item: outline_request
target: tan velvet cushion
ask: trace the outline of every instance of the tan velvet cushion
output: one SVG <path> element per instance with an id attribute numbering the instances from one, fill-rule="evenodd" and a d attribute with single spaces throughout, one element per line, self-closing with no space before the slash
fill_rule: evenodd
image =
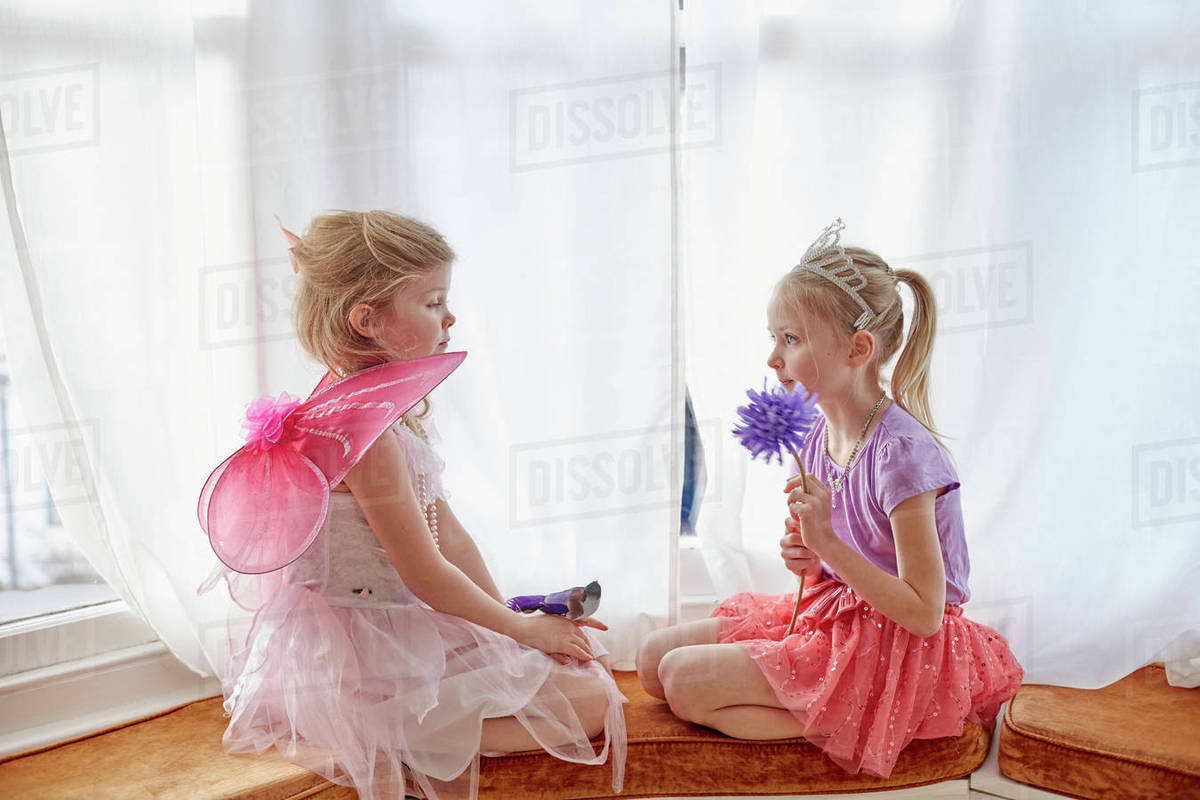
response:
<path id="1" fill-rule="evenodd" d="M 1035 684 L 1023 685 L 1004 711 L 998 746 L 999 771 L 1016 781 L 1075 797 L 1114 800 L 1122 798 L 1200 798 L 1200 688 L 1180 688 L 1167 685 L 1163 664 L 1150 664 L 1107 686 L 1094 691 Z"/>
<path id="2" fill-rule="evenodd" d="M 623 797 L 743 794 L 808 794 L 863 791 L 924 785 L 965 776 L 980 766 L 988 753 L 991 731 L 976 723 L 967 723 L 962 736 L 933 740 L 915 740 L 901 755 L 892 776 L 886 780 L 866 775 L 849 775 L 802 738 L 759 742 L 735 740 L 714 731 L 678 720 L 664 703 L 645 694 L 633 672 L 617 673 L 618 685 L 630 702 L 625 706 L 629 741 Z M 484 760 L 481 770 L 481 790 L 492 790 L 491 796 L 520 800 L 612 797 L 610 769 L 565 764 L 538 752 Z"/>
<path id="3" fill-rule="evenodd" d="M 159 798 L 273 800 L 312 798 L 319 800 L 348 800 L 357 794 L 283 760 L 273 749 L 260 756 L 225 754 L 220 745 L 226 723 L 221 697 L 211 697 L 126 725 L 0 761 L 0 785 L 6 798 Z M 890 780 L 848 775 L 805 740 L 738 741 L 674 718 L 665 704 L 646 695 L 632 672 L 617 673 L 619 686 L 631 702 L 625 707 L 630 744 L 623 797 L 740 794 L 794 794 L 855 791 L 923 785 L 964 776 L 976 769 L 986 757 L 991 730 L 969 722 L 961 736 L 935 740 L 915 740 L 902 754 Z M 538 751 L 482 760 L 481 797 L 509 800 L 611 797 L 611 768 L 567 764 Z"/>
<path id="4" fill-rule="evenodd" d="M 261 800 L 357 800 L 357 793 L 283 760 L 273 748 L 260 756 L 226 754 L 220 742 L 227 722 L 219 695 L 90 735 L 0 760 L 0 798 L 60 800 L 83 798 L 90 800 L 215 800 L 229 798 Z"/>

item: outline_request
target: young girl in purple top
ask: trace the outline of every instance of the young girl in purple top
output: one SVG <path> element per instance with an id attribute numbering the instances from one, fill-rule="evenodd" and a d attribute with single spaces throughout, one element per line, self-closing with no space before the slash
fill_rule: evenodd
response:
<path id="1" fill-rule="evenodd" d="M 894 271 L 874 252 L 840 245 L 841 219 L 826 229 L 797 265 L 778 282 L 767 309 L 768 325 L 774 344 L 767 362 L 790 393 L 799 384 L 818 395 L 821 414 L 801 452 L 808 492 L 795 474 L 785 484 L 787 516 L 780 554 L 789 571 L 807 572 L 795 631 L 786 635 L 797 597 L 744 592 L 724 600 L 708 619 L 659 631 L 647 638 L 638 655 L 638 673 L 648 693 L 666 700 L 676 715 L 741 739 L 807 738 L 846 771 L 888 777 L 909 741 L 961 735 L 964 721 L 991 723 L 1001 704 L 1016 693 L 1024 674 L 1003 636 L 961 615 L 968 597 L 969 564 L 956 469 L 933 426 L 928 399 L 929 366 L 935 331 L 935 303 L 929 283 L 915 271 Z M 914 295 L 913 325 L 906 341 L 899 283 L 907 283 Z M 905 344 L 891 378 L 892 399 L 881 389 L 880 370 Z"/>

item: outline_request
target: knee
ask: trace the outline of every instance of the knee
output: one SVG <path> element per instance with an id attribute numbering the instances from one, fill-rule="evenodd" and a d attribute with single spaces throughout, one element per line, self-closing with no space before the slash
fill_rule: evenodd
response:
<path id="1" fill-rule="evenodd" d="M 571 706 L 577 719 L 589 738 L 596 736 L 604 730 L 606 717 L 611 701 L 608 685 L 614 680 L 597 663 L 595 669 L 588 669 L 583 674 L 573 671 L 568 673 L 560 672 L 552 677 L 556 686 Z"/>
<path id="2" fill-rule="evenodd" d="M 646 637 L 639 647 L 636 657 L 636 669 L 641 683 L 646 692 L 657 699 L 664 699 L 663 690 L 658 676 L 660 662 L 666 650 L 663 644 L 662 631 L 657 631 Z"/>
<path id="3" fill-rule="evenodd" d="M 701 700 L 703 692 L 696 691 L 700 685 L 697 680 L 695 660 L 687 648 L 679 648 L 665 653 L 659 662 L 657 676 L 662 688 L 662 694 L 674 715 L 688 722 L 698 722 L 703 710 Z"/>
<path id="4" fill-rule="evenodd" d="M 609 706 L 612 701 L 606 687 L 599 681 L 594 681 L 586 690 L 576 695 L 572 700 L 575 711 L 588 737 L 592 738 L 603 732 Z"/>

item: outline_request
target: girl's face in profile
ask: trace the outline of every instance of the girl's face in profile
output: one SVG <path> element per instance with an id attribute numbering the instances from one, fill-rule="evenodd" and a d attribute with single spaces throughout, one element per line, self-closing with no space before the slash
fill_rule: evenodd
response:
<path id="1" fill-rule="evenodd" d="M 389 304 L 377 313 L 373 328 L 374 338 L 388 350 L 391 359 L 406 360 L 446 352 L 450 338 L 449 330 L 457 318 L 449 311 L 447 299 L 451 273 L 450 264 L 444 264 L 418 277 L 398 290 Z"/>
<path id="2" fill-rule="evenodd" d="M 820 394 L 823 377 L 828 378 L 833 365 L 830 360 L 833 350 L 829 333 L 809 315 L 803 315 L 791 305 L 780 302 L 775 296 L 768 305 L 767 314 L 769 333 L 773 344 L 767 363 L 768 367 L 774 370 L 781 383 L 790 394 L 796 383 L 801 383 L 808 391 Z"/>

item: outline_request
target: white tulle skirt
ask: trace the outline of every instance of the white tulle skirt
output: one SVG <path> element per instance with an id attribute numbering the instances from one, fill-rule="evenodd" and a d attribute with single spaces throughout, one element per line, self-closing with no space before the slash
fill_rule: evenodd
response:
<path id="1" fill-rule="evenodd" d="M 612 678 L 597 661 L 560 666 L 547 655 L 490 630 L 420 604 L 353 607 L 339 605 L 305 585 L 281 582 L 276 593 L 259 608 L 246 639 L 230 647 L 229 669 L 224 680 L 225 710 L 231 716 L 222 741 L 226 751 L 260 754 L 274 746 L 286 758 L 339 784 L 356 787 L 362 800 L 391 800 L 415 793 L 413 782 L 430 798 L 476 797 L 482 725 L 485 718 L 514 717 L 548 753 L 572 763 L 601 764 L 610 758 L 615 792 L 620 790 L 625 759 L 625 731 L 621 705 L 625 701 Z M 608 700 L 603 746 L 595 749 L 561 685 L 581 683 L 561 678 L 589 676 Z M 604 649 L 593 639 L 595 653 Z"/>

